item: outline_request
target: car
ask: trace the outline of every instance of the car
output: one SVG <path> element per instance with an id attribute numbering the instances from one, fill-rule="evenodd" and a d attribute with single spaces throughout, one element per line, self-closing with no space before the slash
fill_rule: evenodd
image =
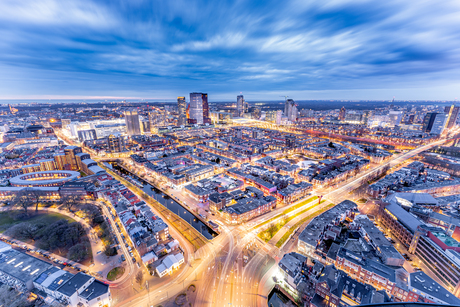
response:
<path id="1" fill-rule="evenodd" d="M 125 247 L 128 248 L 130 246 L 126 243 L 125 242 Z"/>
<path id="2" fill-rule="evenodd" d="M 130 253 L 132 250 L 132 249 L 129 245 L 128 250 Z"/>
<path id="3" fill-rule="evenodd" d="M 136 263 L 136 259 L 133 257 L 132 256 L 132 260 L 135 264 Z"/>
<path id="4" fill-rule="evenodd" d="M 134 256 L 133 252 L 130 252 L 130 254 L 133 258 Z"/>
<path id="5" fill-rule="evenodd" d="M 103 251 L 98 251 L 97 254 L 101 254 L 102 252 Z"/>
<path id="6" fill-rule="evenodd" d="M 122 261 L 125 261 L 126 259 L 124 255 L 122 253 L 121 257 Z"/>

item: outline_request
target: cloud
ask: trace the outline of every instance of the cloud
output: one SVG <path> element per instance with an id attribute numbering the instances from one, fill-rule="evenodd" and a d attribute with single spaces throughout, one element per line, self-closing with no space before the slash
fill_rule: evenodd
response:
<path id="1" fill-rule="evenodd" d="M 407 1 L 343 0 L 308 1 L 302 0 L 246 2 L 242 1 L 146 1 L 109 1 L 5 0 L 0 2 L 0 76 L 9 86 L 0 89 L 9 97 L 22 94 L 99 96 L 103 94 L 111 96 L 128 93 L 132 96 L 150 95 L 156 92 L 168 92 L 202 90 L 218 94 L 243 91 L 256 93 L 278 91 L 282 92 L 337 91 L 363 88 L 362 94 L 369 95 L 368 89 L 391 89 L 418 88 L 426 92 L 427 85 L 452 84 L 459 81 L 460 61 L 460 6 L 458 1 L 423 1 L 416 4 Z M 41 81 L 39 75 L 45 76 L 54 83 Z"/>

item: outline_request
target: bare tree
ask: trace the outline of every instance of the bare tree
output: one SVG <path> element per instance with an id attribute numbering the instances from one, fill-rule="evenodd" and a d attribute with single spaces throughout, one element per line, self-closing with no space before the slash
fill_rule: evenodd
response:
<path id="1" fill-rule="evenodd" d="M 23 190 L 20 190 L 15 194 L 11 200 L 12 205 L 23 209 L 26 214 L 27 212 L 27 207 L 29 206 L 30 202 L 28 194 L 26 190 L 25 189 L 21 189 Z"/>
<path id="2" fill-rule="evenodd" d="M 35 205 L 35 211 L 38 211 L 38 207 L 40 202 L 40 197 L 42 196 L 42 192 L 39 190 L 34 189 L 30 188 L 26 188 L 25 191 L 28 195 L 29 202 Z"/>
<path id="3" fill-rule="evenodd" d="M 136 282 L 140 285 L 138 286 L 141 286 L 144 280 L 143 271 L 141 270 L 139 271 L 138 272 L 135 277 Z"/>
<path id="4" fill-rule="evenodd" d="M 81 202 L 81 197 L 77 195 L 65 195 L 62 199 L 61 198 L 62 202 L 63 207 L 70 211 Z"/>

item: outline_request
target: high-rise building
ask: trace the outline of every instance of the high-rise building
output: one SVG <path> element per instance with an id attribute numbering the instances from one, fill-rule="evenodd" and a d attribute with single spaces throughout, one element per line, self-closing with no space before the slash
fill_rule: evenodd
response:
<path id="1" fill-rule="evenodd" d="M 157 108 L 152 108 L 149 113 L 149 117 L 150 129 L 151 131 L 155 129 L 157 127 L 162 127 L 166 125 L 166 116 L 165 111 L 162 110 Z"/>
<path id="2" fill-rule="evenodd" d="M 285 115 L 288 119 L 289 121 L 294 122 L 297 120 L 298 113 L 297 106 L 297 105 L 293 99 L 286 99 L 285 104 Z"/>
<path id="3" fill-rule="evenodd" d="M 242 117 L 244 112 L 245 107 L 244 106 L 245 101 L 244 100 L 244 96 L 242 95 L 238 95 L 237 98 L 237 115 L 238 117 Z"/>
<path id="4" fill-rule="evenodd" d="M 268 111 L 266 112 L 265 121 L 272 122 L 276 122 L 276 117 L 277 111 L 271 110 L 273 111 Z"/>
<path id="5" fill-rule="evenodd" d="M 287 118 L 289 113 L 290 99 L 288 100 L 289 99 L 285 99 L 284 112 L 284 114 Z"/>
<path id="6" fill-rule="evenodd" d="M 63 168 L 66 169 L 75 171 L 79 170 L 76 158 L 77 153 L 82 153 L 82 149 L 80 147 L 74 146 L 68 146 L 64 148 L 64 150 L 66 161 L 66 166 Z"/>
<path id="7" fill-rule="evenodd" d="M 445 129 L 448 117 L 448 114 L 444 113 L 437 113 L 434 120 L 430 133 L 430 134 L 437 135 L 441 135 Z"/>
<path id="8" fill-rule="evenodd" d="M 186 104 L 185 97 L 177 97 L 178 113 L 178 126 L 186 125 L 187 118 L 186 113 Z"/>
<path id="9" fill-rule="evenodd" d="M 203 110 L 203 123 L 206 124 L 211 124 L 210 114 L 208 100 L 208 95 L 206 94 L 202 94 Z"/>
<path id="10" fill-rule="evenodd" d="M 145 134 L 145 133 L 149 133 L 151 132 L 150 123 L 149 119 L 142 118 L 140 122 L 141 132 Z"/>
<path id="11" fill-rule="evenodd" d="M 123 152 L 125 148 L 125 143 L 123 137 L 119 136 L 117 137 L 113 135 L 109 135 L 107 139 L 107 143 L 109 151 L 112 153 L 114 153 Z"/>
<path id="12" fill-rule="evenodd" d="M 346 114 L 346 110 L 344 106 L 340 109 L 338 120 L 339 119 L 341 121 L 343 121 L 345 118 Z"/>
<path id="13" fill-rule="evenodd" d="M 430 132 L 433 126 L 434 121 L 436 116 L 438 113 L 434 112 L 428 112 L 425 117 L 423 122 L 422 131 L 425 132 Z"/>
<path id="14" fill-rule="evenodd" d="M 282 110 L 278 110 L 276 113 L 276 117 L 275 122 L 277 125 L 280 125 L 282 120 Z"/>
<path id="15" fill-rule="evenodd" d="M 450 129 L 455 126 L 455 125 L 457 121 L 460 109 L 460 107 L 458 106 L 453 105 L 451 106 L 446 106 L 444 112 L 448 114 L 448 116 L 446 128 L 449 129 Z"/>
<path id="16" fill-rule="evenodd" d="M 259 107 L 253 107 L 252 110 L 252 118 L 254 119 L 258 119 L 256 120 L 260 119 L 261 115 L 261 108 Z"/>
<path id="17" fill-rule="evenodd" d="M 127 110 L 129 111 L 125 111 L 125 119 L 127 130 L 127 134 L 130 135 L 140 135 L 141 133 L 139 117 L 138 112 L 135 110 Z"/>
<path id="18" fill-rule="evenodd" d="M 206 93 L 190 93 L 190 106 L 189 115 L 190 123 L 203 124 L 207 123 L 211 123 L 209 112 L 208 97 Z"/>

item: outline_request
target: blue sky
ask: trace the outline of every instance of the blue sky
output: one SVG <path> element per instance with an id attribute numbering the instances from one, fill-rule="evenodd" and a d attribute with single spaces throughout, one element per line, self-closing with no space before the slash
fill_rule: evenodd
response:
<path id="1" fill-rule="evenodd" d="M 241 92 L 250 100 L 277 100 L 284 94 L 297 99 L 390 99 L 394 96 L 398 99 L 455 99 L 460 93 L 460 1 L 417 1 L 317 0 L 252 1 L 134 0 L 127 1 L 0 0 L 0 99 L 107 97 L 121 97 L 173 99 L 193 91 L 204 91 L 209 93 L 210 100 L 232 100 Z"/>

